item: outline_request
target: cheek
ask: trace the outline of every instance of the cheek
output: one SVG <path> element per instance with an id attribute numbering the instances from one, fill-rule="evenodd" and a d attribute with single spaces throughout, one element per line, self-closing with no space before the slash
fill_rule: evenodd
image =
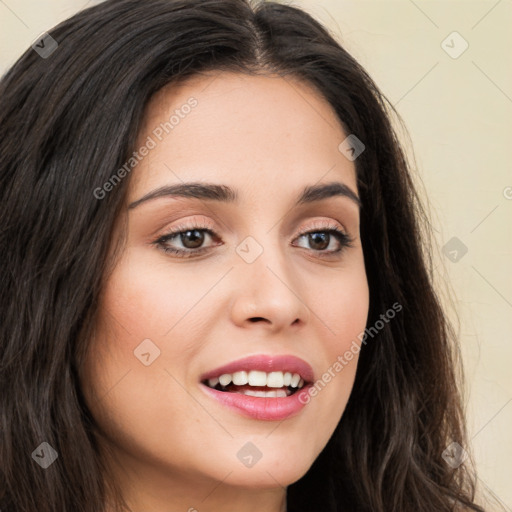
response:
<path id="1" fill-rule="evenodd" d="M 170 271 L 165 261 L 148 263 L 146 250 L 130 248 L 125 253 L 106 283 L 101 299 L 95 337 L 90 343 L 88 357 L 83 379 L 84 391 L 89 398 L 91 408 L 106 430 L 115 424 L 123 425 L 121 430 L 128 431 L 130 426 L 140 427 L 141 419 L 162 415 L 163 410 L 159 404 L 172 402 L 175 409 L 185 408 L 185 403 L 190 402 L 180 386 L 170 375 L 176 374 L 180 382 L 185 382 L 190 360 L 202 347 L 196 340 L 201 339 L 201 315 L 187 315 L 198 301 L 198 296 L 211 286 L 212 277 L 203 280 L 186 272 Z M 145 359 L 151 361 L 147 367 L 144 363 Z M 109 411 L 117 410 L 111 418 Z"/>
<path id="2" fill-rule="evenodd" d="M 327 292 L 317 295 L 318 318 L 323 325 L 322 348 L 325 356 L 322 371 L 309 394 L 310 405 L 317 404 L 311 408 L 317 421 L 328 431 L 333 431 L 340 419 L 346 406 L 354 383 L 360 351 L 362 347 L 361 340 L 366 327 L 369 305 L 369 290 L 364 266 L 362 259 L 356 264 L 344 270 L 339 279 L 332 280 L 336 285 L 332 285 Z"/>
<path id="3" fill-rule="evenodd" d="M 113 321 L 119 339 L 123 340 L 121 348 L 125 349 L 128 342 L 131 353 L 144 339 L 149 338 L 157 344 L 166 345 L 166 351 L 172 350 L 172 346 L 168 346 L 168 340 L 186 324 L 187 336 L 180 338 L 180 351 L 176 351 L 176 356 L 180 359 L 180 354 L 194 349 L 192 341 L 196 332 L 200 329 L 202 318 L 188 313 L 195 308 L 199 298 L 213 285 L 218 277 L 205 270 L 203 276 L 200 271 L 188 271 L 185 264 L 182 269 L 176 264 L 172 269 L 164 259 L 160 260 L 154 258 L 148 261 L 147 248 L 131 248 L 126 250 L 123 258 L 108 281 L 102 300 L 102 308 L 105 313 L 105 324 Z"/>
<path id="4" fill-rule="evenodd" d="M 327 333 L 323 338 L 326 352 L 333 364 L 338 355 L 342 354 L 351 347 L 354 340 L 360 343 L 358 337 L 365 330 L 369 308 L 369 289 L 362 257 L 348 268 L 343 270 L 339 278 L 334 277 L 331 281 L 329 288 L 318 293 L 318 317 L 327 329 Z"/>

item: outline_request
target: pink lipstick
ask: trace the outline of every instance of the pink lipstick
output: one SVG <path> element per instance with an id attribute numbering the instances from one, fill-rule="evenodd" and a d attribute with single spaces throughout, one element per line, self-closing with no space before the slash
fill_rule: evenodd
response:
<path id="1" fill-rule="evenodd" d="M 314 380 L 314 373 L 310 365 L 300 358 L 290 355 L 278 356 L 258 355 L 237 360 L 205 373 L 200 377 L 201 387 L 206 394 L 226 406 L 248 417 L 260 420 L 273 421 L 281 420 L 294 416 L 300 412 L 307 403 L 306 396 Z"/>

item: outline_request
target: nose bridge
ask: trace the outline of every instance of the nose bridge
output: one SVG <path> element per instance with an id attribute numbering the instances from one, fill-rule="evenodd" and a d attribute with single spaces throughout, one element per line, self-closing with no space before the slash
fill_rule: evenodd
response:
<path id="1" fill-rule="evenodd" d="M 294 280 L 292 266 L 288 258 L 287 242 L 280 237 L 277 227 L 269 229 L 262 227 L 255 230 L 253 225 L 250 231 L 250 234 L 244 238 L 237 247 L 236 252 L 246 266 L 246 270 L 253 276 L 247 276 L 257 279 L 262 279 L 283 285 L 282 281 L 291 286 Z"/>
<path id="2" fill-rule="evenodd" d="M 238 321 L 242 322 L 252 317 L 264 318 L 273 324 L 290 325 L 298 319 L 306 322 L 308 315 L 308 309 L 305 304 L 305 298 L 301 296 L 301 279 L 299 274 L 294 274 L 293 265 L 287 255 L 286 242 L 280 239 L 277 229 L 262 229 L 252 230 L 250 235 L 246 236 L 235 249 L 240 260 L 238 264 L 236 302 L 234 309 L 234 314 Z"/>

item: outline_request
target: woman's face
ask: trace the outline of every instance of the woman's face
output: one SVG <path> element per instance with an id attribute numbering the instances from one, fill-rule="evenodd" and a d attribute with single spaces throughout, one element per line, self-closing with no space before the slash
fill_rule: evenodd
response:
<path id="1" fill-rule="evenodd" d="M 337 148 L 346 136 L 329 104 L 305 83 L 281 78 L 224 73 L 195 76 L 183 84 L 162 89 L 150 102 L 137 146 L 137 162 L 131 173 L 127 204 L 126 240 L 114 271 L 105 281 L 96 336 L 91 343 L 83 384 L 89 406 L 127 479 L 133 482 L 147 474 L 147 486 L 160 482 L 213 486 L 212 482 L 260 489 L 287 486 L 304 475 L 331 436 L 344 411 L 354 380 L 358 356 L 340 365 L 339 360 L 364 330 L 370 301 L 359 230 L 359 212 L 356 179 L 354 163 Z M 221 187 L 207 196 L 192 197 L 199 189 L 166 194 L 162 187 L 185 186 L 190 183 Z M 311 193 L 299 201 L 306 188 L 337 183 L 336 193 Z M 337 229 L 354 240 L 349 247 L 332 230 Z M 307 390 L 317 381 L 323 381 L 314 397 Z M 295 391 L 298 378 L 306 382 L 301 391 Z M 183 235 L 166 236 L 173 230 Z"/>

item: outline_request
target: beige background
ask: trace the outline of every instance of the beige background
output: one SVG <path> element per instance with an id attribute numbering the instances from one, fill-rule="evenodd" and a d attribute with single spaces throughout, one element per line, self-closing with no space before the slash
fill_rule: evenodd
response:
<path id="1" fill-rule="evenodd" d="M 508 512 L 512 510 L 512 471 L 509 466 L 512 455 L 512 335 L 512 174 L 509 154 L 512 142 L 512 0 L 464 1 L 397 0 L 393 1 L 295 0 L 295 4 L 301 6 L 329 27 L 350 52 L 363 64 L 405 121 L 416 157 L 415 169 L 430 201 L 438 246 L 435 263 L 441 287 L 446 280 L 450 283 L 460 324 L 459 329 L 468 383 L 467 395 L 468 425 L 481 485 L 492 491 Z M 38 35 L 82 8 L 99 2 L 92 0 L 0 0 L 0 73 L 5 72 Z M 469 249 L 454 263 L 443 253 L 442 248 L 454 236 Z M 468 48 L 457 57 L 467 42 Z"/>

